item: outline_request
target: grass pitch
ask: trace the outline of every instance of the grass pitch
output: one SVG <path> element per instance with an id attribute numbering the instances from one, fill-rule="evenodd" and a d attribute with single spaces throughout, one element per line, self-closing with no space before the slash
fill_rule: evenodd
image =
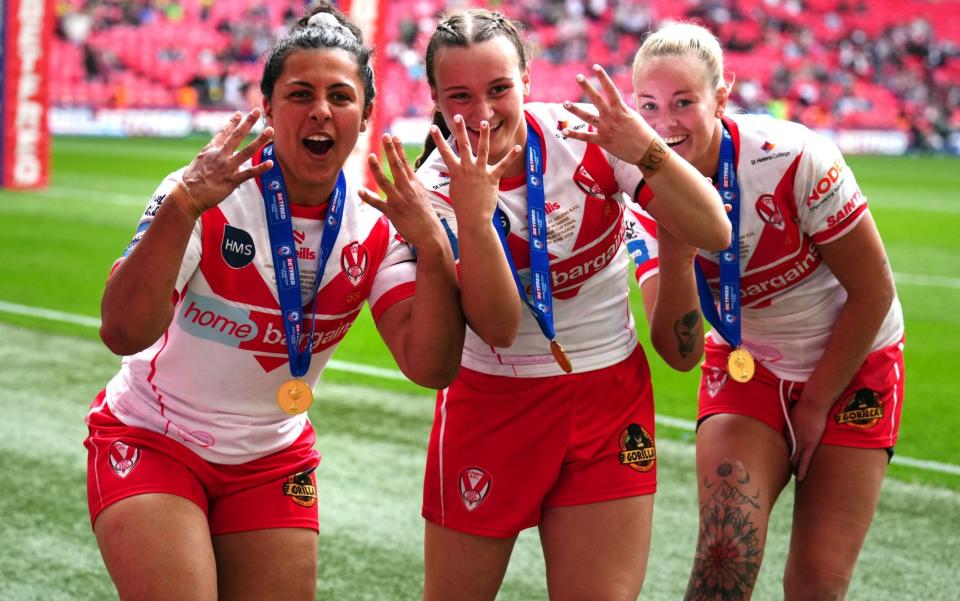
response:
<path id="1" fill-rule="evenodd" d="M 56 138 L 52 186 L 40 192 L 0 191 L 0 487 L 0 506 L 6 521 L 0 536 L 0 599 L 105 599 L 116 598 L 97 551 L 85 512 L 83 415 L 89 402 L 120 364 L 95 338 L 99 299 L 110 265 L 127 244 L 142 210 L 162 176 L 189 161 L 206 140 L 198 137 L 184 140 Z M 851 587 L 849 600 L 955 599 L 955 560 L 960 550 L 960 447 L 955 441 L 960 422 L 953 379 L 960 331 L 960 244 L 953 234 L 960 226 L 960 161 L 948 158 L 850 157 L 849 161 L 869 201 L 891 259 L 907 321 L 907 385 L 898 455 L 914 462 L 892 464 L 877 515 Z M 406 382 L 331 368 L 320 385 L 320 401 L 311 412 L 324 460 L 318 473 L 321 504 L 319 600 L 419 599 L 423 526 L 419 510 L 423 461 L 433 402 L 428 392 Z M 695 417 L 696 374 L 673 373 L 650 352 L 658 414 L 681 420 L 658 426 L 661 460 L 654 535 L 644 599 L 678 599 L 684 591 L 696 534 L 696 506 L 691 433 L 682 423 Z M 522 535 L 500 597 L 504 600 L 544 599 L 543 568 L 534 531 Z M 791 507 L 788 490 L 776 509 L 755 599 L 777 598 Z M 342 364 L 396 369 L 365 311 L 334 358 Z M 37 309 L 59 312 L 45 317 Z"/>

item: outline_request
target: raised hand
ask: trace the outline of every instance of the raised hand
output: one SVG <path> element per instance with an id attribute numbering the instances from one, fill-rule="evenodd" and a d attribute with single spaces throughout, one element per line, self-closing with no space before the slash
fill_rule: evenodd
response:
<path id="1" fill-rule="evenodd" d="M 420 183 L 405 156 L 401 140 L 397 137 L 383 134 L 382 142 L 393 179 L 393 181 L 385 174 L 375 153 L 368 156 L 368 164 L 378 185 L 386 193 L 387 200 L 381 199 L 379 195 L 365 189 L 358 191 L 364 201 L 380 211 L 392 222 L 402 237 L 415 246 L 435 235 L 441 226 L 431 205 L 426 191 Z"/>
<path id="2" fill-rule="evenodd" d="M 636 165 L 644 156 L 651 142 L 657 138 L 656 132 L 646 122 L 643 118 L 626 104 L 611 78 L 600 65 L 594 65 L 593 70 L 603 90 L 603 95 L 581 74 L 577 74 L 577 81 L 589 101 L 597 109 L 597 115 L 569 101 L 565 101 L 563 105 L 567 110 L 591 126 L 594 131 L 579 131 L 564 128 L 563 132 L 567 137 L 598 145 L 622 160 Z"/>
<path id="3" fill-rule="evenodd" d="M 237 149 L 260 117 L 261 113 L 260 109 L 254 109 L 244 117 L 238 110 L 230 119 L 212 138 L 186 168 L 182 175 L 181 184 L 189 201 L 180 206 L 189 212 L 195 211 L 195 217 L 207 209 L 216 205 L 224 199 L 238 186 L 245 181 L 263 173 L 272 167 L 273 162 L 269 160 L 258 165 L 241 169 L 241 165 L 253 156 L 253 154 L 273 137 L 273 127 L 265 127 L 255 139 L 241 150 Z"/>
<path id="4" fill-rule="evenodd" d="M 453 132 L 460 152 L 458 157 L 447 143 L 436 126 L 431 127 L 430 133 L 443 159 L 451 179 L 450 188 L 450 198 L 460 226 L 471 224 L 490 224 L 496 207 L 499 180 L 510 165 L 522 152 L 522 147 L 517 145 L 510 149 L 503 158 L 492 165 L 489 164 L 490 128 L 488 121 L 481 121 L 478 146 L 474 154 L 469 138 L 465 122 L 461 115 L 455 115 Z"/>

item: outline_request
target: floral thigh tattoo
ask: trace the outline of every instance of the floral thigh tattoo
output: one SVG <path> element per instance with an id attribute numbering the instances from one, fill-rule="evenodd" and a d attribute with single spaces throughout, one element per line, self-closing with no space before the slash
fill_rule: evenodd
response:
<path id="1" fill-rule="evenodd" d="M 741 466 L 735 475 L 734 468 L 730 463 L 721 463 L 715 471 L 720 480 L 713 481 L 708 477 L 704 477 L 704 488 L 711 492 L 700 507 L 700 527 L 694 563 L 684 601 L 710 600 L 715 601 L 738 601 L 749 599 L 754 587 L 762 558 L 763 551 L 756 524 L 756 515 L 761 509 L 759 502 L 759 492 L 751 497 L 743 492 L 751 477 Z"/>

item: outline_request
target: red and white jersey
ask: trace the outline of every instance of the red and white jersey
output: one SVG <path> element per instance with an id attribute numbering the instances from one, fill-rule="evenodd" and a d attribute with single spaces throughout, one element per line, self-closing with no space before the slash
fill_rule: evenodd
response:
<path id="1" fill-rule="evenodd" d="M 305 426 L 307 414 L 291 416 L 282 411 L 275 400 L 279 385 L 291 378 L 285 332 L 281 317 L 263 198 L 255 180 L 248 180 L 216 207 L 206 210 L 192 233 L 177 279 L 175 314 L 165 334 L 147 349 L 123 359 L 121 370 L 106 386 L 106 399 L 114 415 L 127 425 L 140 427 L 175 438 L 208 461 L 225 464 L 241 464 L 280 450 L 295 441 Z M 333 352 L 367 300 L 376 319 L 394 303 L 413 295 L 416 267 L 411 250 L 381 213 L 360 201 L 356 189 L 348 184 L 342 226 L 324 272 L 314 315 L 313 293 L 326 207 L 309 207 L 287 204 L 292 216 L 293 234 L 300 270 L 304 337 L 308 336 L 314 320 L 311 367 L 302 379 L 313 387 Z M 165 178 L 144 214 L 131 247 L 136 244 L 178 178 L 179 172 Z"/>
<path id="2" fill-rule="evenodd" d="M 577 373 L 610 366 L 628 357 L 638 342 L 628 300 L 627 257 L 623 250 L 624 233 L 622 191 L 633 195 L 642 178 L 639 168 L 614 158 L 598 146 L 563 137 L 562 128 L 583 129 L 589 127 L 559 105 L 534 103 L 525 104 L 526 121 L 538 130 L 543 140 L 544 189 L 548 248 L 552 281 L 554 324 L 558 342 L 565 348 Z M 529 310 L 523 306 L 519 334 L 510 348 L 490 347 L 468 328 L 462 366 L 487 374 L 526 377 L 564 374 L 551 356 L 549 344 Z M 531 282 L 526 184 L 525 176 L 501 180 L 498 206 L 508 218 L 507 242 L 522 283 L 529 297 Z M 458 224 L 448 196 L 450 180 L 439 152 L 434 152 L 417 172 L 420 179 L 433 194 L 434 206 L 454 242 Z"/>
<path id="3" fill-rule="evenodd" d="M 836 240 L 852 230 L 867 212 L 867 201 L 839 150 L 831 141 L 799 124 L 763 116 L 734 114 L 723 119 L 734 140 L 736 173 L 740 189 L 740 217 L 741 329 L 743 345 L 774 374 L 783 379 L 805 381 L 821 356 L 847 295 L 820 255 L 817 246 Z M 899 342 L 903 334 L 903 319 L 899 301 L 895 299 L 875 338 L 871 351 Z M 717 299 L 719 282 L 719 253 L 700 251 L 698 261 Z M 650 237 L 650 230 L 629 222 L 638 216 L 628 214 L 628 227 Z M 644 186 L 637 199 L 644 207 L 653 194 Z M 708 335 L 721 342 L 716 331 Z"/>

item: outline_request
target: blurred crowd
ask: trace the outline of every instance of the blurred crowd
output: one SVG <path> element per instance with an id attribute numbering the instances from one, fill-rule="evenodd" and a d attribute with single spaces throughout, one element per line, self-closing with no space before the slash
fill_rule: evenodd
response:
<path id="1" fill-rule="evenodd" d="M 606 67 L 625 94 L 630 91 L 630 61 L 644 34 L 666 19 L 694 20 L 712 28 L 726 49 L 728 77 L 735 80 L 732 99 L 738 109 L 792 119 L 818 129 L 893 129 L 907 132 L 913 150 L 940 151 L 960 126 L 960 0 L 493 0 L 481 4 L 504 11 L 524 24 L 537 56 L 532 66 L 533 99 L 577 100 L 579 92 L 572 77 L 597 62 Z M 246 108 L 259 102 L 257 86 L 263 52 L 303 7 L 303 0 L 60 0 L 57 5 L 58 25 L 54 54 L 53 103 L 62 106 L 174 107 Z M 427 117 L 432 110 L 422 65 L 422 49 L 440 11 L 481 3 L 462 0 L 413 0 L 388 3 L 378 82 L 383 123 L 398 117 Z"/>

